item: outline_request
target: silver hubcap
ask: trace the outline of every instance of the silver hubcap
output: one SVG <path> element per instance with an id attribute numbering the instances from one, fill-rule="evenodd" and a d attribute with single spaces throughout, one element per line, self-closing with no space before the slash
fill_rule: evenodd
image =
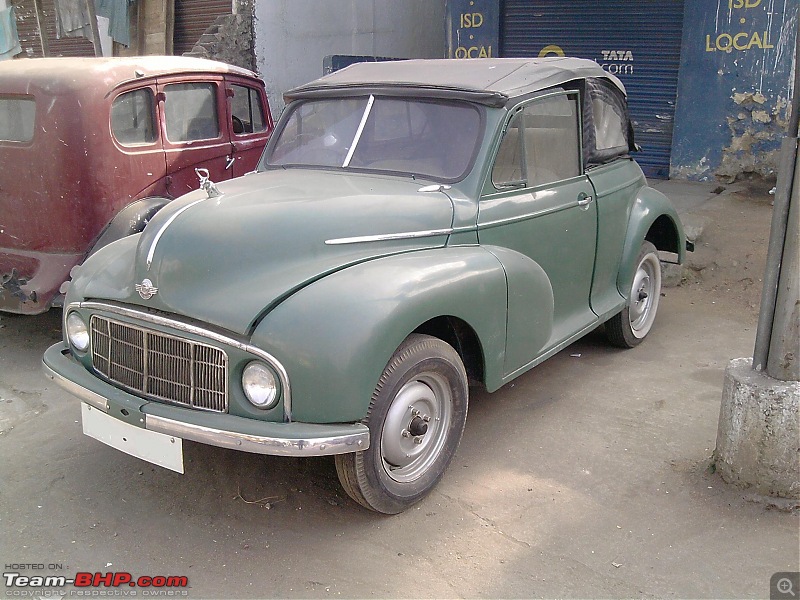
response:
<path id="1" fill-rule="evenodd" d="M 660 265 L 657 257 L 652 254 L 647 254 L 639 265 L 634 277 L 629 305 L 629 319 L 632 331 L 635 336 L 640 338 L 647 334 L 654 320 L 660 292 Z"/>
<path id="2" fill-rule="evenodd" d="M 446 380 L 438 374 L 424 372 L 408 382 L 400 389 L 389 408 L 381 436 L 381 452 L 384 468 L 389 477 L 399 482 L 410 482 L 422 476 L 438 457 L 445 443 L 452 416 L 452 399 L 450 389 Z"/>

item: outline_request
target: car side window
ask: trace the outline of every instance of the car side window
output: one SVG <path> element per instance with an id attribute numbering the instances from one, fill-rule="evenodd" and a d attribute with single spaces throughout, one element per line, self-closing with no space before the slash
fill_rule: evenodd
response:
<path id="1" fill-rule="evenodd" d="M 217 107 L 216 85 L 212 83 L 197 82 L 193 83 L 169 84 L 164 87 L 164 112 L 167 138 L 172 142 L 185 142 L 198 140 L 219 138 L 220 132 Z"/>
<path id="2" fill-rule="evenodd" d="M 111 128 L 114 136 L 122 145 L 136 145 L 152 143 L 156 140 L 154 110 L 154 96 L 150 88 L 146 88 L 122 93 L 113 101 L 111 109 Z"/>
<path id="3" fill-rule="evenodd" d="M 33 139 L 35 114 L 36 110 L 35 102 L 32 98 L 22 97 L 0 97 L 0 141 L 23 142 L 28 142 Z"/>
<path id="4" fill-rule="evenodd" d="M 240 85 L 232 85 L 233 96 L 231 104 L 231 114 L 233 129 L 233 133 L 239 135 L 265 131 L 266 129 L 266 121 L 264 117 L 264 108 L 258 90 L 248 87 Z"/>
<path id="5" fill-rule="evenodd" d="M 520 187 L 534 187 L 577 176 L 581 174 L 578 109 L 577 94 L 558 94 L 533 101 L 515 114 L 509 123 L 501 143 L 492 172 L 492 182 L 497 189 Z"/>

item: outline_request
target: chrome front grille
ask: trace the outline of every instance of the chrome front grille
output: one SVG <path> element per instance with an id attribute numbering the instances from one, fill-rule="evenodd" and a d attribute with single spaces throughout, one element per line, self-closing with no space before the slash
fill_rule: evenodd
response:
<path id="1" fill-rule="evenodd" d="M 215 347 L 95 315 L 91 319 L 92 363 L 95 369 L 108 380 L 150 398 L 172 402 L 196 408 L 227 413 L 227 356 L 225 352 Z"/>

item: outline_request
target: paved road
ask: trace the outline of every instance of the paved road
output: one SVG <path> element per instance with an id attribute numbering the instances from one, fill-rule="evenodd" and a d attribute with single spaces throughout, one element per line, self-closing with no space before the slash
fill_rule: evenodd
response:
<path id="1" fill-rule="evenodd" d="M 684 289 L 668 290 L 654 332 L 647 342 L 631 352 L 612 349 L 595 333 L 493 395 L 474 392 L 465 437 L 449 473 L 431 497 L 405 514 L 387 518 L 370 513 L 352 504 L 339 488 L 331 461 L 268 458 L 186 443 L 187 472 L 183 476 L 152 466 L 106 447 L 80 433 L 78 401 L 51 385 L 38 372 L 40 353 L 59 337 L 59 312 L 32 318 L 0 317 L 0 381 L 5 431 L 0 437 L 0 525 L 4 563 L 60 563 L 68 575 L 77 571 L 128 571 L 135 575 L 187 575 L 191 597 L 417 597 L 644 596 L 715 597 L 767 595 L 770 574 L 798 567 L 798 517 L 750 502 L 706 470 L 714 445 L 723 369 L 729 358 L 750 353 L 754 329 Z"/>

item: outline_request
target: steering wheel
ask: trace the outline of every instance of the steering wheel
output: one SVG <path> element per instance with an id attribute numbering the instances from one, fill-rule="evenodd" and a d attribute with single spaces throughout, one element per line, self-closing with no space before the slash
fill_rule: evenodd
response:
<path id="1" fill-rule="evenodd" d="M 231 116 L 233 132 L 235 134 L 241 134 L 245 133 L 245 129 L 243 121 L 237 116 Z"/>

